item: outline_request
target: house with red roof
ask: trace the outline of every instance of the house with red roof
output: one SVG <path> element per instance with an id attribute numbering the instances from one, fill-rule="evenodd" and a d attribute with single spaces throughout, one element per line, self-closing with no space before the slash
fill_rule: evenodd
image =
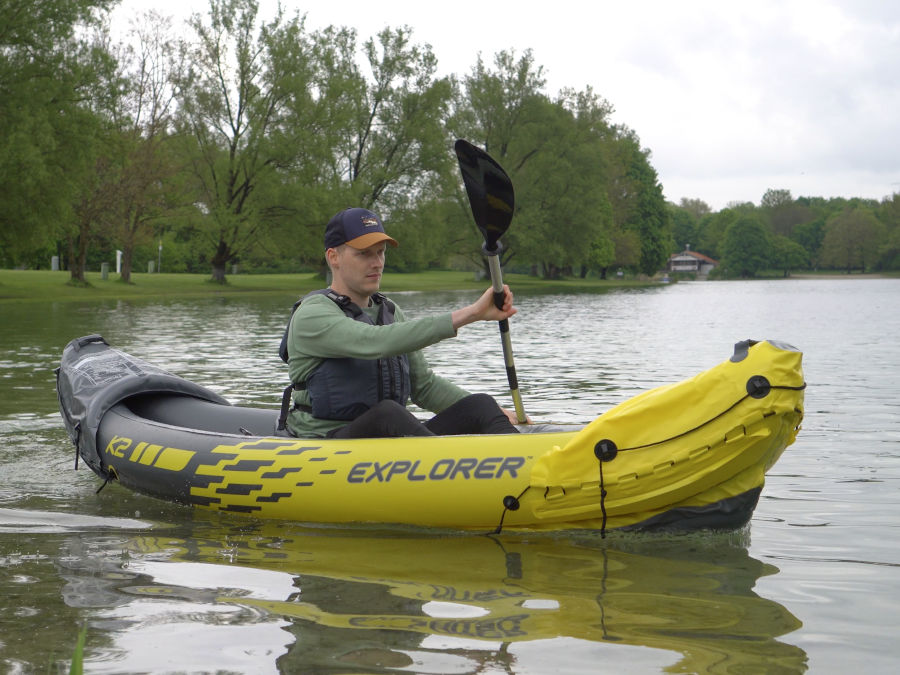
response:
<path id="1" fill-rule="evenodd" d="M 683 273 L 694 274 L 705 277 L 713 269 L 720 263 L 710 257 L 692 250 L 691 251 L 689 243 L 685 250 L 679 253 L 673 254 L 669 257 L 666 268 L 669 273 Z"/>

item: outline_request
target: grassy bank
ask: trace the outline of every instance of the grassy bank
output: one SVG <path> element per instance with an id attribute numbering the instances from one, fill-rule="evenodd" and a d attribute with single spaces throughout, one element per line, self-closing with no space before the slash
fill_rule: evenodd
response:
<path id="1" fill-rule="evenodd" d="M 300 274 L 230 275 L 224 285 L 211 282 L 208 274 L 132 274 L 133 283 L 125 284 L 113 273 L 105 281 L 99 272 L 86 274 L 88 286 L 76 286 L 69 283 L 70 276 L 68 272 L 0 270 L 0 302 L 51 301 L 84 301 L 110 299 L 128 299 L 178 297 L 196 297 L 212 295 L 281 294 L 296 296 L 323 286 L 323 280 L 315 274 Z M 483 289 L 490 285 L 489 280 L 476 280 L 471 272 L 447 271 L 431 271 L 415 274 L 386 273 L 382 286 L 384 292 Z M 586 289 L 601 289 L 631 286 L 645 286 L 652 281 L 604 281 L 597 279 L 548 281 L 525 275 L 508 274 L 503 279 L 516 291 L 560 291 Z"/>

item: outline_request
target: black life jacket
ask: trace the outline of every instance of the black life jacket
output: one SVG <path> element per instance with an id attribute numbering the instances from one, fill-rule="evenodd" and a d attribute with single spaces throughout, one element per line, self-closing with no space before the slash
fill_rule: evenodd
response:
<path id="1" fill-rule="evenodd" d="M 296 406 L 311 413 L 315 418 L 351 421 L 381 400 L 391 399 L 405 406 L 409 399 L 411 389 L 408 358 L 405 354 L 381 359 L 335 358 L 325 359 L 309 376 L 305 382 L 293 383 L 284 390 L 278 430 L 285 428 L 292 391 L 306 389 L 309 394 L 310 406 Z M 395 305 L 381 293 L 373 293 L 372 300 L 380 307 L 375 322 L 346 296 L 338 294 L 329 288 L 314 291 L 294 303 L 291 312 L 291 319 L 303 300 L 313 295 L 323 294 L 336 303 L 349 318 L 373 325 L 388 325 L 394 322 Z M 287 348 L 288 336 L 291 320 L 289 320 L 281 341 L 279 353 L 283 361 L 287 362 L 289 357 Z"/>

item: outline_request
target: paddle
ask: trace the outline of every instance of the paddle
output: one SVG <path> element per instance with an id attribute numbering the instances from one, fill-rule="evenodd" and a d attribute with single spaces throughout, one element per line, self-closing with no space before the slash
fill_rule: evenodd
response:
<path id="1" fill-rule="evenodd" d="M 484 151 L 461 138 L 455 142 L 455 150 L 475 222 L 484 237 L 483 251 L 488 257 L 495 303 L 498 308 L 502 306 L 504 297 L 502 277 L 499 257 L 502 247 L 499 241 L 510 225 L 514 210 L 514 190 L 510 178 L 499 164 Z M 519 390 L 513 357 L 508 320 L 503 318 L 499 323 L 502 344 L 508 379 L 518 422 L 524 424 L 526 419 Z"/>

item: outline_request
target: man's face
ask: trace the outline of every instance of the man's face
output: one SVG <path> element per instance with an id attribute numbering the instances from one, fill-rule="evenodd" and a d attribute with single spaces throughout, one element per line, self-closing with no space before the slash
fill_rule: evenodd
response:
<path id="1" fill-rule="evenodd" d="M 364 249 L 357 249 L 345 244 L 335 249 L 329 249 L 331 265 L 335 283 L 331 286 L 341 285 L 345 286 L 334 290 L 353 296 L 367 297 L 379 290 L 385 261 L 386 242 L 380 242 Z"/>

